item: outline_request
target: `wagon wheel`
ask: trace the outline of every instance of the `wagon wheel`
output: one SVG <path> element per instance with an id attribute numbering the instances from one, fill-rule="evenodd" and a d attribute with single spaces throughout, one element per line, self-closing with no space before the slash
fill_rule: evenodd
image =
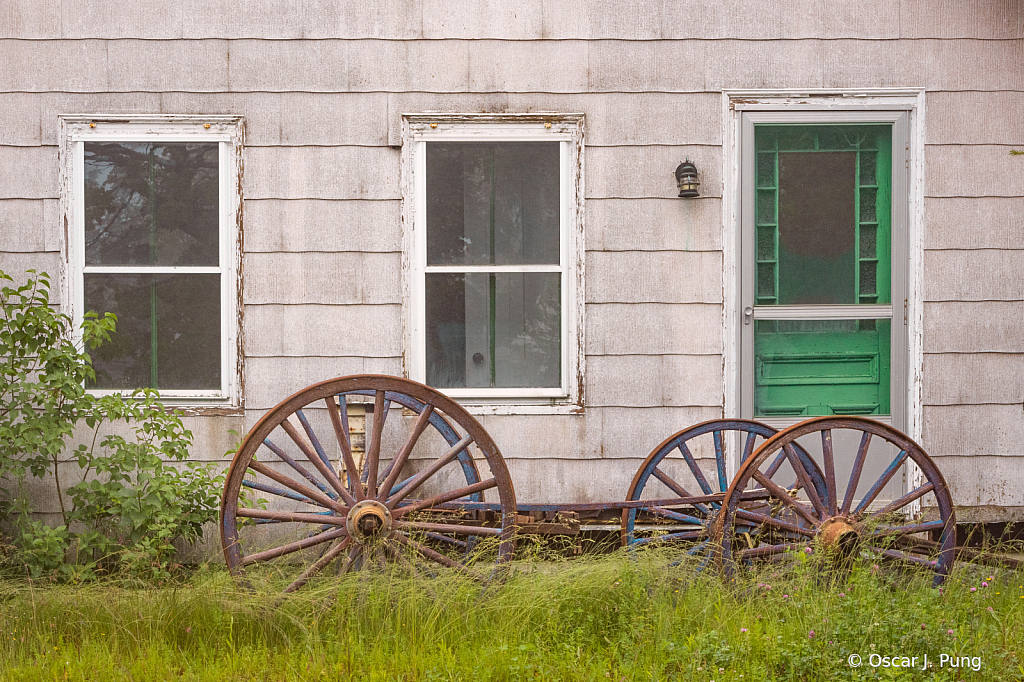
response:
<path id="1" fill-rule="evenodd" d="M 934 571 L 934 585 L 940 584 L 950 571 L 954 557 L 955 519 L 948 488 L 933 460 L 914 441 L 890 426 L 862 417 L 820 417 L 797 424 L 769 439 L 741 466 L 726 495 L 723 511 L 714 528 L 714 545 L 724 573 L 731 576 L 739 559 L 780 559 L 793 550 L 819 552 L 833 559 L 849 559 L 860 554 Z M 807 478 L 807 473 L 792 456 L 798 444 L 824 463 L 825 494 L 805 486 L 800 494 L 783 484 L 788 477 Z M 895 478 L 908 462 L 914 462 L 923 475 L 923 483 L 903 495 L 900 478 Z M 936 518 L 926 522 L 917 510 L 918 505 L 934 511 Z M 759 526 L 756 532 L 741 536 L 737 528 L 750 523 Z M 920 536 L 924 533 L 940 533 L 938 542 Z M 863 476 L 865 470 L 883 470 L 879 476 Z M 753 492 L 761 496 L 761 500 L 746 500 Z"/>
<path id="2" fill-rule="evenodd" d="M 709 536 L 709 527 L 719 512 L 728 486 L 726 471 L 727 452 L 733 434 L 739 434 L 743 460 L 748 459 L 759 445 L 777 433 L 775 429 L 759 422 L 746 420 L 712 420 L 685 429 L 671 436 L 655 448 L 639 468 L 626 495 L 626 502 L 648 499 L 651 506 L 622 509 L 621 542 L 624 547 L 637 547 L 651 543 L 673 543 L 685 547 L 687 554 L 703 557 L 702 565 L 713 554 Z M 819 493 L 824 488 L 824 476 L 810 457 L 801 451 L 801 456 L 811 474 L 811 479 Z M 637 519 L 665 523 L 669 532 L 651 534 L 638 528 Z M 714 470 L 706 473 L 698 464 L 702 454 L 714 456 Z"/>
<path id="3" fill-rule="evenodd" d="M 392 564 L 414 573 L 443 566 L 466 571 L 475 539 L 494 537 L 498 564 L 510 560 L 514 546 L 516 507 L 513 487 L 502 455 L 482 426 L 457 403 L 427 386 L 397 377 L 361 375 L 328 380 L 301 390 L 268 412 L 247 434 L 230 467 L 221 503 L 221 535 L 226 562 L 232 574 L 240 578 L 251 565 L 269 565 L 289 580 L 285 592 L 297 590 L 317 573 Z M 483 501 L 484 490 L 497 489 L 501 513 L 495 518 L 466 519 L 458 510 L 460 504 Z M 368 411 L 364 462 L 360 465 L 350 436 L 349 415 L 356 407 Z"/>

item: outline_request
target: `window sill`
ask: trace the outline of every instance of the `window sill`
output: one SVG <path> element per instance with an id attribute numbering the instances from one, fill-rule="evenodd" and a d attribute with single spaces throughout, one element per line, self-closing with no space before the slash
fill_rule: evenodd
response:
<path id="1" fill-rule="evenodd" d="M 577 404 L 530 404 L 474 403 L 456 398 L 454 399 L 472 415 L 584 415 L 584 408 Z"/>

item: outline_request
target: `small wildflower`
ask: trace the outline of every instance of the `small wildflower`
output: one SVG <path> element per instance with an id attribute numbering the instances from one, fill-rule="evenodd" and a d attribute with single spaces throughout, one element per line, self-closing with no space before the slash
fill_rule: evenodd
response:
<path id="1" fill-rule="evenodd" d="M 808 634 L 808 637 L 812 639 L 815 637 L 815 631 L 811 630 Z"/>
<path id="2" fill-rule="evenodd" d="M 922 630 L 926 630 L 926 626 L 923 622 L 920 627 L 921 627 Z"/>
<path id="3" fill-rule="evenodd" d="M 745 628 L 740 628 L 740 632 L 743 633 L 745 633 L 749 631 Z"/>
<path id="4" fill-rule="evenodd" d="M 946 634 L 953 635 L 955 634 L 953 629 L 948 629 Z"/>
<path id="5" fill-rule="evenodd" d="M 185 629 L 186 634 L 191 632 L 191 628 L 190 626 Z"/>
<path id="6" fill-rule="evenodd" d="M 809 547 L 805 547 L 803 551 L 804 551 L 805 554 L 810 554 L 812 553 L 812 549 Z"/>
<path id="7" fill-rule="evenodd" d="M 789 597 L 789 595 L 788 594 L 784 594 L 782 598 L 784 599 L 788 599 Z"/>
<path id="8" fill-rule="evenodd" d="M 724 668 L 720 668 L 719 667 L 718 672 L 723 673 L 724 673 Z"/>
<path id="9" fill-rule="evenodd" d="M 976 592 L 978 588 L 972 587 L 970 588 L 970 592 Z"/>
<path id="10" fill-rule="evenodd" d="M 844 598 L 846 596 L 844 592 L 840 592 L 838 596 L 841 598 Z"/>
<path id="11" fill-rule="evenodd" d="M 987 610 L 991 613 L 994 613 L 994 611 L 993 607 L 989 606 Z"/>
<path id="12" fill-rule="evenodd" d="M 988 587 L 988 582 L 983 581 L 981 584 L 982 587 Z"/>

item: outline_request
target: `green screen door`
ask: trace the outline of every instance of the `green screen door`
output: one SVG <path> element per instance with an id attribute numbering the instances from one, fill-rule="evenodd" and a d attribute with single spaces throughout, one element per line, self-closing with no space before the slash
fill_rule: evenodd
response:
<path id="1" fill-rule="evenodd" d="M 753 286 L 753 308 L 746 308 L 744 324 L 753 327 L 753 397 L 755 417 L 799 417 L 837 414 L 890 415 L 892 286 L 891 281 L 891 125 L 754 125 L 753 264 L 747 264 L 746 286 Z"/>

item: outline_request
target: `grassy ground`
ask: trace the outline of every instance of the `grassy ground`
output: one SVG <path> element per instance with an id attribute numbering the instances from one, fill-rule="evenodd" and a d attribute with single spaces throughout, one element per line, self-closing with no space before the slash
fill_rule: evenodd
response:
<path id="1" fill-rule="evenodd" d="M 510 680 L 631 680 L 1024 680 L 1024 598 L 1024 574 L 961 566 L 941 591 L 931 588 L 925 576 L 860 565 L 841 579 L 829 575 L 813 556 L 794 556 L 795 567 L 742 576 L 729 584 L 711 573 L 698 574 L 690 567 L 667 568 L 667 554 L 647 551 L 634 560 L 623 554 L 563 561 L 519 561 L 508 579 L 489 587 L 452 575 L 418 580 L 379 574 L 326 579 L 275 606 L 269 587 L 240 592 L 222 570 L 209 565 L 178 586 L 156 588 L 115 582 L 77 587 L 0 582 L 0 679 L 6 680 Z M 884 666 L 882 656 L 917 657 L 916 671 Z M 955 669 L 939 656 L 974 657 Z M 849 665 L 852 653 L 861 656 L 860 668 Z M 934 667 L 920 671 L 925 653 Z"/>

